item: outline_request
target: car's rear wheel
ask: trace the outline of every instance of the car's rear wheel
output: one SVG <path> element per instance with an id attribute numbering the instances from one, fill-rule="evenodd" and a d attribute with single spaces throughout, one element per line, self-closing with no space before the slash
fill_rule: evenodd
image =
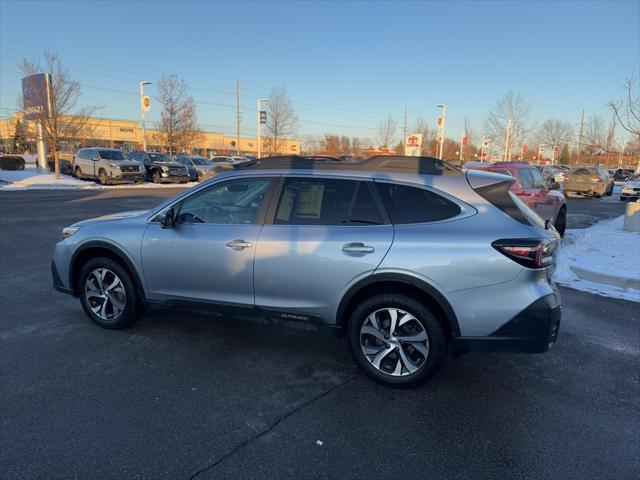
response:
<path id="1" fill-rule="evenodd" d="M 444 359 L 446 348 L 445 336 L 437 319 L 427 307 L 412 297 L 394 293 L 375 295 L 366 299 L 353 310 L 348 326 L 348 342 L 354 360 L 365 373 L 378 382 L 395 386 L 404 386 L 427 380 L 435 374 Z"/>
<path id="2" fill-rule="evenodd" d="M 558 213 L 554 223 L 554 226 L 562 238 L 564 236 L 566 228 L 566 209 L 563 205 Z"/>
<path id="3" fill-rule="evenodd" d="M 134 323 L 142 312 L 138 298 L 132 280 L 126 270 L 117 262 L 108 258 L 96 258 L 89 261 L 82 267 L 79 278 L 78 289 L 79 298 L 85 312 L 89 318 L 97 324 L 105 328 L 114 329 L 124 328 Z"/>

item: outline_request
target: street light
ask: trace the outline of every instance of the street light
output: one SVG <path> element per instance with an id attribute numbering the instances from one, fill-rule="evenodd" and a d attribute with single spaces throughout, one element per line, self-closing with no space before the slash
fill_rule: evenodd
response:
<path id="1" fill-rule="evenodd" d="M 261 102 L 268 102 L 268 99 L 259 99 L 261 98 L 257 99 L 257 137 L 258 147 L 257 158 L 261 158 L 261 127 L 262 121 L 260 111 L 261 113 Z"/>
<path id="2" fill-rule="evenodd" d="M 444 136 L 445 132 L 446 110 L 446 105 L 442 104 L 439 104 L 436 106 L 442 109 L 441 116 L 438 123 L 439 136 L 438 153 L 438 158 L 442 160 L 443 154 Z"/>
<path id="3" fill-rule="evenodd" d="M 143 145 L 143 150 L 145 151 L 147 150 L 146 139 L 146 134 L 144 118 L 145 107 L 144 102 L 144 85 L 148 85 L 152 83 L 149 81 L 143 81 L 139 83 L 140 87 L 140 101 L 142 129 Z"/>

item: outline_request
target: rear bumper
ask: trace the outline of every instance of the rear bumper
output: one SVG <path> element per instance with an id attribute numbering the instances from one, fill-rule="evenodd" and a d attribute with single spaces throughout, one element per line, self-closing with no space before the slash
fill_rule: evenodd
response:
<path id="1" fill-rule="evenodd" d="M 459 337 L 456 341 L 456 351 L 471 351 L 516 352 L 529 353 L 542 353 L 548 351 L 557 339 L 561 318 L 561 304 L 558 294 L 550 294 L 538 299 L 504 325 L 490 335 L 482 337 Z"/>

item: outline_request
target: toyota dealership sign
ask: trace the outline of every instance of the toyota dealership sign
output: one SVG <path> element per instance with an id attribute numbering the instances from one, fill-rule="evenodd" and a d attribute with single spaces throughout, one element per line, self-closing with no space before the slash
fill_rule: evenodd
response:
<path id="1" fill-rule="evenodd" d="M 421 152 L 423 134 L 410 134 L 405 140 L 405 155 L 410 156 L 420 156 Z"/>

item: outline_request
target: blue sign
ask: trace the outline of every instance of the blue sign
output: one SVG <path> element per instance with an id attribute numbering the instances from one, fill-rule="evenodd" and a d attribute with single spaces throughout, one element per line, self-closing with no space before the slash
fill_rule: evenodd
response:
<path id="1" fill-rule="evenodd" d="M 267 116 L 267 112 L 265 111 L 260 111 L 260 123 L 262 124 L 266 124 Z"/>
<path id="2" fill-rule="evenodd" d="M 33 74 L 22 79 L 23 102 L 24 108 L 24 118 L 27 120 L 41 120 L 45 118 L 49 118 L 51 113 L 51 83 L 50 74 Z"/>

